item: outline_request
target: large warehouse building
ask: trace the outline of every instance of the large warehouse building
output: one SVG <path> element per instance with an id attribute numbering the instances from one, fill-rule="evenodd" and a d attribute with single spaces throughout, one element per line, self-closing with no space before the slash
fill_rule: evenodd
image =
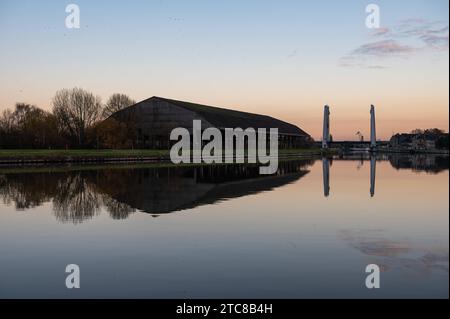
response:
<path id="1" fill-rule="evenodd" d="M 113 118 L 121 122 L 124 122 L 135 131 L 134 143 L 135 147 L 160 149 L 169 148 L 174 142 L 170 142 L 170 134 L 173 129 L 178 127 L 182 127 L 188 129 L 192 133 L 193 120 L 201 120 L 203 129 L 210 127 L 215 127 L 221 130 L 228 128 L 241 128 L 243 129 L 252 128 L 256 129 L 261 128 L 278 128 L 280 148 L 298 148 L 309 146 L 312 142 L 310 135 L 294 125 L 268 116 L 203 105 L 157 97 L 152 97 L 122 110 L 112 115 Z"/>

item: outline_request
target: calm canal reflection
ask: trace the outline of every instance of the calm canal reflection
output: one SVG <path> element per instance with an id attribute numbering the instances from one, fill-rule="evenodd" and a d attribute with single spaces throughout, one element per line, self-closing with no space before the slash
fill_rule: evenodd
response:
<path id="1" fill-rule="evenodd" d="M 449 181 L 449 157 L 396 155 L 373 157 L 355 154 L 341 157 L 283 161 L 276 176 L 260 176 L 258 167 L 245 165 L 191 166 L 158 166 L 149 164 L 71 167 L 0 167 L 0 297 L 5 298 L 109 298 L 321 298 L 448 297 Z M 374 263 L 381 267 L 381 290 L 368 290 L 365 286 L 365 266 Z M 65 265 L 74 263 L 81 268 L 81 289 L 69 290 L 65 287 Z"/>

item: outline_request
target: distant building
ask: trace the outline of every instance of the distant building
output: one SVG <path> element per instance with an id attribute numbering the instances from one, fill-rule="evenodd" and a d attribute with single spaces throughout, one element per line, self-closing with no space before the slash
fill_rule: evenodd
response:
<path id="1" fill-rule="evenodd" d="M 425 132 L 426 133 L 408 134 L 397 134 L 393 136 L 390 140 L 390 147 L 396 149 L 400 150 L 423 151 L 431 151 L 444 148 L 442 145 L 445 138 L 448 142 L 448 134 L 442 133 L 438 134 Z"/>
<path id="2" fill-rule="evenodd" d="M 418 134 L 413 137 L 412 142 L 412 148 L 416 150 L 432 150 L 436 149 L 436 143 L 439 138 L 439 136 L 438 135 L 424 134 Z"/>
<path id="3" fill-rule="evenodd" d="M 268 116 L 203 105 L 157 97 L 152 97 L 113 114 L 111 117 L 121 122 L 127 123 L 127 127 L 132 128 L 134 132 L 133 137 L 133 146 L 142 148 L 165 149 L 169 148 L 175 142 L 170 140 L 170 134 L 173 129 L 179 127 L 187 128 L 192 134 L 192 128 L 193 120 L 201 120 L 203 130 L 209 127 L 214 127 L 224 131 L 225 128 L 243 128 L 241 129 L 253 128 L 256 130 L 259 128 L 278 128 L 280 148 L 299 148 L 312 145 L 313 141 L 310 135 L 295 125 Z"/>
<path id="4" fill-rule="evenodd" d="M 415 134 L 408 134 L 405 133 L 401 134 L 397 134 L 391 137 L 389 144 L 390 144 L 390 147 L 398 149 L 412 149 L 412 142 L 414 135 Z"/>

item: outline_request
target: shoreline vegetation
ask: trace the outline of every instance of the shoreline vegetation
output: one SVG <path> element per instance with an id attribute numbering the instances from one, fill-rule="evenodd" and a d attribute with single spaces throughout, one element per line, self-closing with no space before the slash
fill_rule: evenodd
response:
<path id="1" fill-rule="evenodd" d="M 91 150 L 87 149 L 73 150 L 56 149 L 49 150 L 37 149 L 39 150 L 27 149 L 10 150 L 4 149 L 0 149 L 0 164 L 44 164 L 73 163 L 88 163 L 123 162 L 150 162 L 163 163 L 170 162 L 170 150 L 164 150 L 142 149 L 136 150 Z M 335 149 L 324 150 L 317 148 L 309 149 L 279 149 L 279 158 L 301 158 L 326 154 L 327 155 L 337 154 L 339 150 Z"/>
<path id="2" fill-rule="evenodd" d="M 174 164 L 170 161 L 158 162 L 135 161 L 125 162 L 116 162 L 112 161 L 113 162 L 67 163 L 24 163 L 8 165 L 8 164 L 4 165 L 0 164 L 0 174 L 29 173 L 46 172 L 53 173 L 57 172 L 80 171 L 84 171 L 104 169 L 128 169 L 159 168 L 200 167 L 216 167 L 226 165 L 243 165 L 247 166 L 252 165 L 259 165 L 258 163 L 252 164 L 245 163 L 241 164 L 235 163 L 215 163 L 211 164 L 203 163 L 186 163 Z M 301 157 L 288 157 L 280 158 L 279 163 L 282 163 L 294 161 L 308 161 L 322 158 L 320 155 L 308 155 Z"/>

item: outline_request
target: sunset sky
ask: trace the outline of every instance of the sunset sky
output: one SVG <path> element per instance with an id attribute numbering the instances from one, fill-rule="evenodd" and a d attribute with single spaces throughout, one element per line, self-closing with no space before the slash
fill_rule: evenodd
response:
<path id="1" fill-rule="evenodd" d="M 51 100 L 57 90 L 64 88 L 81 87 L 101 96 L 104 102 L 113 93 L 124 93 L 138 101 L 154 95 L 270 115 L 297 125 L 317 139 L 321 138 L 323 106 L 329 103 L 331 110 L 331 132 L 335 140 L 355 139 L 357 130 L 369 137 L 370 104 L 376 105 L 378 137 L 384 139 L 395 133 L 420 128 L 437 127 L 448 130 L 449 102 L 448 0 L 347 1 L 323 0 L 316 1 L 282 0 L 208 0 L 88 1 L 0 0 L 0 111 L 13 107 L 16 102 L 27 102 L 51 111 Z M 76 3 L 81 9 L 81 29 L 67 29 L 65 8 L 68 3 Z M 365 24 L 367 14 L 364 9 L 371 3 L 378 4 L 381 10 L 381 29 L 368 29 Z"/>

